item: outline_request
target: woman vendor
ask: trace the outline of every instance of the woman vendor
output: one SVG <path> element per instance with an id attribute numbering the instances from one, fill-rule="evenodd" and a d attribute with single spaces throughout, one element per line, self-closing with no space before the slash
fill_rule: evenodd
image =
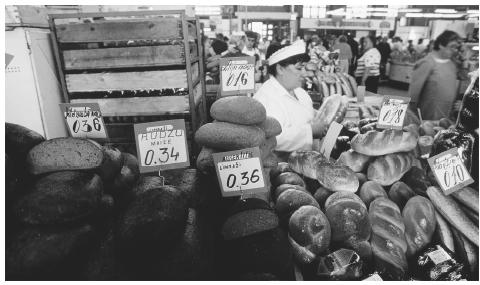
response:
<path id="1" fill-rule="evenodd" d="M 285 152 L 289 153 L 296 150 L 312 150 L 313 139 L 319 138 L 325 134 L 325 127 L 318 123 L 314 120 L 316 113 L 311 99 L 307 92 L 301 87 L 306 75 L 305 64 L 309 61 L 309 57 L 306 53 L 306 47 L 304 41 L 300 40 L 290 45 L 282 46 L 271 45 L 267 51 L 268 71 L 270 77 L 260 88 L 255 94 L 253 98 L 261 102 L 266 109 L 267 115 L 275 118 L 280 122 L 282 129 L 282 133 L 277 136 L 277 144 L 276 151 Z"/>

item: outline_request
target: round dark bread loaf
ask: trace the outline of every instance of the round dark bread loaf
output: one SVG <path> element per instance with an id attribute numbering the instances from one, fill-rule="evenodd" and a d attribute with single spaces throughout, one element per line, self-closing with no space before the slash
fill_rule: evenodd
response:
<path id="1" fill-rule="evenodd" d="M 278 198 L 281 194 L 287 190 L 292 189 L 299 190 L 308 194 L 310 194 L 306 188 L 299 185 L 289 184 L 282 184 L 275 188 L 275 189 L 273 193 L 273 201 L 275 201 L 276 202 Z"/>
<path id="2" fill-rule="evenodd" d="M 325 204 L 325 213 L 330 224 L 332 234 L 331 241 L 339 244 L 348 248 L 354 249 L 364 260 L 369 260 L 371 256 L 371 250 L 368 241 L 370 237 L 370 222 L 367 209 L 362 200 L 356 194 L 346 191 L 338 191 L 329 196 Z"/>
<path id="3" fill-rule="evenodd" d="M 288 224 L 290 217 L 296 210 L 302 206 L 309 205 L 320 208 L 317 202 L 310 193 L 299 190 L 293 189 L 289 189 L 280 194 L 276 202 L 275 209 L 283 224 Z"/>
<path id="4" fill-rule="evenodd" d="M 279 185 L 286 184 L 292 184 L 301 186 L 305 188 L 305 183 L 303 179 L 297 174 L 293 172 L 284 172 L 280 174 L 272 181 L 272 186 L 274 187 L 278 187 Z"/>
<path id="5" fill-rule="evenodd" d="M 366 175 L 366 174 L 359 172 L 355 173 L 355 174 L 357 177 L 359 181 L 359 186 L 361 187 L 364 183 L 368 181 L 368 179 Z"/>
<path id="6" fill-rule="evenodd" d="M 121 152 L 116 148 L 107 146 L 103 146 L 104 156 L 104 160 L 100 168 L 100 175 L 102 179 L 107 187 L 111 184 L 118 173 L 120 172 L 124 162 L 124 158 Z"/>
<path id="7" fill-rule="evenodd" d="M 370 203 L 374 200 L 379 197 L 388 197 L 386 192 L 381 185 L 376 182 L 372 181 L 367 181 L 361 187 L 359 192 L 359 196 L 365 204 L 367 208 L 369 207 Z"/>
<path id="8" fill-rule="evenodd" d="M 136 183 L 140 175 L 138 161 L 136 157 L 129 153 L 122 153 L 123 159 L 123 164 L 121 169 L 114 179 L 113 185 L 113 189 L 114 189 L 112 194 L 117 195 L 120 193 L 123 193 L 132 189 Z"/>
<path id="9" fill-rule="evenodd" d="M 229 216 L 223 225 L 221 233 L 225 240 L 229 240 L 236 239 L 263 231 L 267 231 L 277 227 L 280 224 L 277 216 L 273 210 L 266 201 L 256 198 L 249 198 L 244 200 L 240 200 L 235 203 L 230 211 Z"/>
<path id="10" fill-rule="evenodd" d="M 277 119 L 273 118 L 274 117 L 267 116 L 265 121 L 264 121 L 258 125 L 265 133 L 267 139 L 273 137 L 275 137 L 281 134 L 282 130 L 282 128 L 280 124 Z"/>
<path id="11" fill-rule="evenodd" d="M 286 162 L 279 162 L 277 166 L 273 168 L 272 169 L 270 172 L 270 181 L 273 182 L 275 178 L 279 175 L 284 172 L 292 172 L 294 171 L 290 168 L 288 163 Z"/>
<path id="12" fill-rule="evenodd" d="M 311 263 L 317 255 L 325 253 L 329 249 L 331 233 L 330 226 L 327 218 L 319 208 L 309 205 L 305 205 L 295 211 L 290 218 L 289 223 L 289 240 L 292 246 L 295 260 L 303 264 Z"/>
<path id="13" fill-rule="evenodd" d="M 38 133 L 21 125 L 10 123 L 5 122 L 5 150 L 8 154 L 17 159 L 24 159 L 26 155 L 30 150 L 30 149 L 44 141 L 46 141 L 44 137 Z"/>
<path id="14" fill-rule="evenodd" d="M 228 97 L 223 97 L 215 101 L 210 108 L 210 115 L 216 120 L 235 124 L 250 125 L 260 124 L 266 120 L 266 111 L 264 106 L 259 101 L 247 96 L 226 96 Z"/>
<path id="15" fill-rule="evenodd" d="M 103 184 L 101 179 L 97 174 L 75 171 L 64 171 L 49 174 L 37 180 L 30 191 L 17 202 L 14 207 L 14 211 L 19 220 L 25 223 L 35 225 L 54 225 L 72 223 L 81 220 L 90 216 L 96 212 L 100 205 L 103 192 Z"/>
<path id="16" fill-rule="evenodd" d="M 212 148 L 203 147 L 202 148 L 196 160 L 196 165 L 198 170 L 205 174 L 213 174 L 215 173 L 215 169 L 214 162 L 212 154 L 216 152 Z"/>
<path id="17" fill-rule="evenodd" d="M 199 145 L 219 150 L 226 151 L 235 150 L 259 146 L 265 141 L 265 134 L 262 129 L 256 126 L 239 125 L 225 122 L 215 122 L 211 123 L 208 123 L 200 127 L 195 134 L 195 140 Z"/>
<path id="18" fill-rule="evenodd" d="M 316 191 L 313 196 L 314 196 L 315 199 L 319 204 L 322 210 L 326 209 L 325 208 L 325 203 L 328 198 L 329 197 L 336 192 L 331 191 L 326 188 L 321 186 Z"/>
<path id="19" fill-rule="evenodd" d="M 415 193 L 408 185 L 401 181 L 398 181 L 391 186 L 389 191 L 388 194 L 389 199 L 396 203 L 400 210 L 402 210 L 409 199 L 416 195 Z"/>

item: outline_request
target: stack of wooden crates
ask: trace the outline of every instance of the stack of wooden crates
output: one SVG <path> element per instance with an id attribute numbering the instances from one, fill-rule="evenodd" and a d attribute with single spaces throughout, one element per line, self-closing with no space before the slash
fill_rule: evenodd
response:
<path id="1" fill-rule="evenodd" d="M 141 11 L 135 12 L 60 14 L 51 14 L 49 19 L 54 49 L 65 102 L 76 103 L 98 103 L 102 112 L 109 137 L 108 142 L 124 151 L 136 154 L 133 124 L 171 119 L 185 119 L 187 130 L 190 153 L 195 157 L 198 150 L 193 141 L 194 133 L 207 119 L 202 43 L 198 18 L 187 17 L 183 11 Z"/>

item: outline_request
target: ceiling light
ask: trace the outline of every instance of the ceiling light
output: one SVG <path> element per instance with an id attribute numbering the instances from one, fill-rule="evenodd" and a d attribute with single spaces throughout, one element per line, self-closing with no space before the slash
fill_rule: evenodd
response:
<path id="1" fill-rule="evenodd" d="M 438 13 L 456 13 L 458 12 L 454 9 L 435 9 L 435 11 L 433 12 Z"/>
<path id="2" fill-rule="evenodd" d="M 402 8 L 397 11 L 404 13 L 409 13 L 422 12 L 422 9 L 416 8 Z"/>
<path id="3" fill-rule="evenodd" d="M 479 10 L 468 10 L 467 13 L 470 14 L 478 14 L 479 12 Z"/>

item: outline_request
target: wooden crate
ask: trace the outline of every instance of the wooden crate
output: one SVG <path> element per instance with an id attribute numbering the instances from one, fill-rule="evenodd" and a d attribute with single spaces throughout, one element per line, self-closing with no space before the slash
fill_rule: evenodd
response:
<path id="1" fill-rule="evenodd" d="M 49 19 L 57 64 L 65 102 L 78 103 L 98 103 L 106 122 L 111 142 L 132 143 L 133 124 L 146 120 L 151 121 L 160 117 L 165 120 L 177 117 L 185 118 L 191 129 L 192 134 L 207 121 L 203 54 L 201 41 L 199 19 L 186 17 L 184 11 L 144 11 L 136 12 L 61 14 L 52 14 Z M 162 96 L 150 96 L 151 91 Z M 109 118 L 122 118 L 113 121 Z M 172 94 L 164 96 L 167 92 Z"/>

